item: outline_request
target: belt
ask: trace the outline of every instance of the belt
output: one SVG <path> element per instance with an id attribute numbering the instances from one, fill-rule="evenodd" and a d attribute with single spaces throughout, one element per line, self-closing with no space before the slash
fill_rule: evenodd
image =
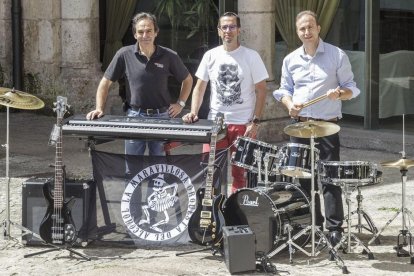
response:
<path id="1" fill-rule="evenodd" d="M 168 107 L 164 107 L 152 109 L 138 108 L 140 107 L 131 106 L 130 108 L 133 110 L 142 114 L 145 114 L 149 116 L 154 115 L 159 115 L 160 113 L 164 113 L 168 111 Z"/>
<path id="2" fill-rule="evenodd" d="M 320 119 L 309 117 L 305 117 L 299 116 L 295 118 L 297 121 L 304 122 L 312 120 L 315 121 L 319 121 L 334 122 L 338 122 L 338 118 L 337 117 L 330 119 L 324 120 L 326 119 Z"/>

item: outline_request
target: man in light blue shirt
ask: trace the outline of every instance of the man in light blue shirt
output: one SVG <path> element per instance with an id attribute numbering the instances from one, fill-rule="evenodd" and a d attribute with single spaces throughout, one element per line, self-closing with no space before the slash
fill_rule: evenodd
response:
<path id="1" fill-rule="evenodd" d="M 280 88 L 272 93 L 274 97 L 285 105 L 292 119 L 292 123 L 302 122 L 310 120 L 327 121 L 335 123 L 342 118 L 341 107 L 341 101 L 350 99 L 359 95 L 360 91 L 356 86 L 349 60 L 343 50 L 322 41 L 319 35 L 321 27 L 318 23 L 316 14 L 311 11 L 304 11 L 297 14 L 296 21 L 297 33 L 303 45 L 285 57 L 283 64 Z M 325 206 L 325 226 L 330 232 L 329 238 L 333 246 L 340 241 L 343 231 L 342 226 L 344 215 L 340 186 L 321 182 Z M 316 147 L 319 151 L 319 159 L 326 161 L 340 161 L 340 146 L 339 135 L 336 133 L 332 135 L 315 139 Z M 323 229 L 323 219 L 320 208 L 320 200 L 317 194 L 315 200 L 316 207 L 315 224 Z M 310 194 L 311 188 L 311 179 L 300 179 L 301 186 Z M 291 142 L 309 145 L 311 139 L 291 137 Z M 304 108 L 304 104 L 322 95 L 325 98 Z"/>

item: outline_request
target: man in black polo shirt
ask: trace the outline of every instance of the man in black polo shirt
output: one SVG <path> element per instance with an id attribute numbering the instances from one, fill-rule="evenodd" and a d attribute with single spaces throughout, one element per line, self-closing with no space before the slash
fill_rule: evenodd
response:
<path id="1" fill-rule="evenodd" d="M 127 116 L 160 118 L 176 117 L 182 110 L 191 91 L 193 79 L 177 53 L 168 48 L 157 45 L 154 42 L 158 34 L 159 30 L 156 18 L 154 15 L 147 13 L 137 13 L 132 20 L 132 28 L 137 44 L 123 47 L 117 52 L 106 70 L 97 90 L 96 101 L 96 109 L 88 113 L 86 117 L 90 120 L 96 118 L 101 118 L 104 114 L 104 108 L 109 90 L 112 83 L 121 79 L 125 80 Z M 149 155 L 164 155 L 163 142 L 159 141 L 129 140 L 125 140 L 125 153 L 135 155 L 143 155 L 148 144 Z M 168 77 L 174 76 L 176 80 L 182 84 L 179 97 L 177 103 L 171 103 L 171 98 L 168 88 Z"/>

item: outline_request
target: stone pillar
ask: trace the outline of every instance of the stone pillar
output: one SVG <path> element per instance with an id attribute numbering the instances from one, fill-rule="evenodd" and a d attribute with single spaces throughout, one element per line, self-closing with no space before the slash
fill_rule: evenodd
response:
<path id="1" fill-rule="evenodd" d="M 60 74 L 60 55 L 61 51 L 60 34 L 60 22 L 61 14 L 60 1 L 48 0 L 30 1 L 32 0 L 22 0 L 23 15 L 24 65 L 24 74 L 26 78 L 28 73 L 33 77 L 33 81 L 37 83 L 41 82 L 50 84 L 50 80 L 54 79 Z M 39 87 L 43 92 L 46 88 Z"/>
<path id="2" fill-rule="evenodd" d="M 275 0 L 262 0 L 258 1 L 244 0 L 238 0 L 238 13 L 241 19 L 241 43 L 246 46 L 255 50 L 259 53 L 264 62 L 269 74 L 269 78 L 267 81 L 268 94 L 267 94 L 265 110 L 262 118 L 263 122 L 259 131 L 258 139 L 268 142 L 277 142 L 287 139 L 282 130 L 286 124 L 286 111 L 284 107 L 273 98 L 272 93 L 278 87 L 275 82 L 274 69 L 273 67 L 275 58 Z"/>
<path id="3" fill-rule="evenodd" d="M 259 52 L 264 62 L 269 73 L 269 81 L 274 81 L 273 69 L 273 65 L 275 50 L 274 52 L 275 38 L 275 9 L 274 0 L 262 0 L 258 1 L 244 0 L 238 0 L 238 13 L 241 19 L 241 42 L 242 44 Z"/>
<path id="4" fill-rule="evenodd" d="M 95 99 L 96 91 L 99 81 L 103 74 L 100 70 L 99 53 L 99 10 L 98 1 L 92 0 L 73 0 L 69 1 L 61 1 L 62 24 L 61 31 L 61 46 L 62 50 L 61 55 L 61 79 L 65 81 L 65 86 L 68 91 L 68 98 L 72 98 L 72 104 L 81 110 L 87 111 L 95 106 Z"/>
<path id="5" fill-rule="evenodd" d="M 11 83 L 12 61 L 12 42 L 11 40 L 12 36 L 11 29 L 12 31 L 11 22 L 11 0 L 0 0 L 0 75 L 0 87 Z"/>

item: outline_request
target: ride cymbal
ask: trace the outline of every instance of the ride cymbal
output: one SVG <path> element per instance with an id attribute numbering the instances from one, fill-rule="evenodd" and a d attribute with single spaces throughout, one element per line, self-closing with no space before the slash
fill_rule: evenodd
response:
<path id="1" fill-rule="evenodd" d="M 44 102 L 35 96 L 28 93 L 8 88 L 0 87 L 0 105 L 2 105 L 18 109 L 23 109 L 32 110 L 39 109 L 44 107 Z"/>
<path id="2" fill-rule="evenodd" d="M 339 132 L 340 128 L 338 125 L 330 122 L 322 121 L 315 121 L 311 120 L 309 121 L 296 123 L 288 126 L 284 128 L 284 132 L 291 136 L 302 138 L 321 137 L 328 136 Z"/>
<path id="3" fill-rule="evenodd" d="M 406 169 L 410 167 L 414 166 L 414 160 L 411 160 L 403 158 L 402 159 L 391 161 L 382 162 L 381 165 L 384 167 L 392 167 L 402 169 Z"/>

